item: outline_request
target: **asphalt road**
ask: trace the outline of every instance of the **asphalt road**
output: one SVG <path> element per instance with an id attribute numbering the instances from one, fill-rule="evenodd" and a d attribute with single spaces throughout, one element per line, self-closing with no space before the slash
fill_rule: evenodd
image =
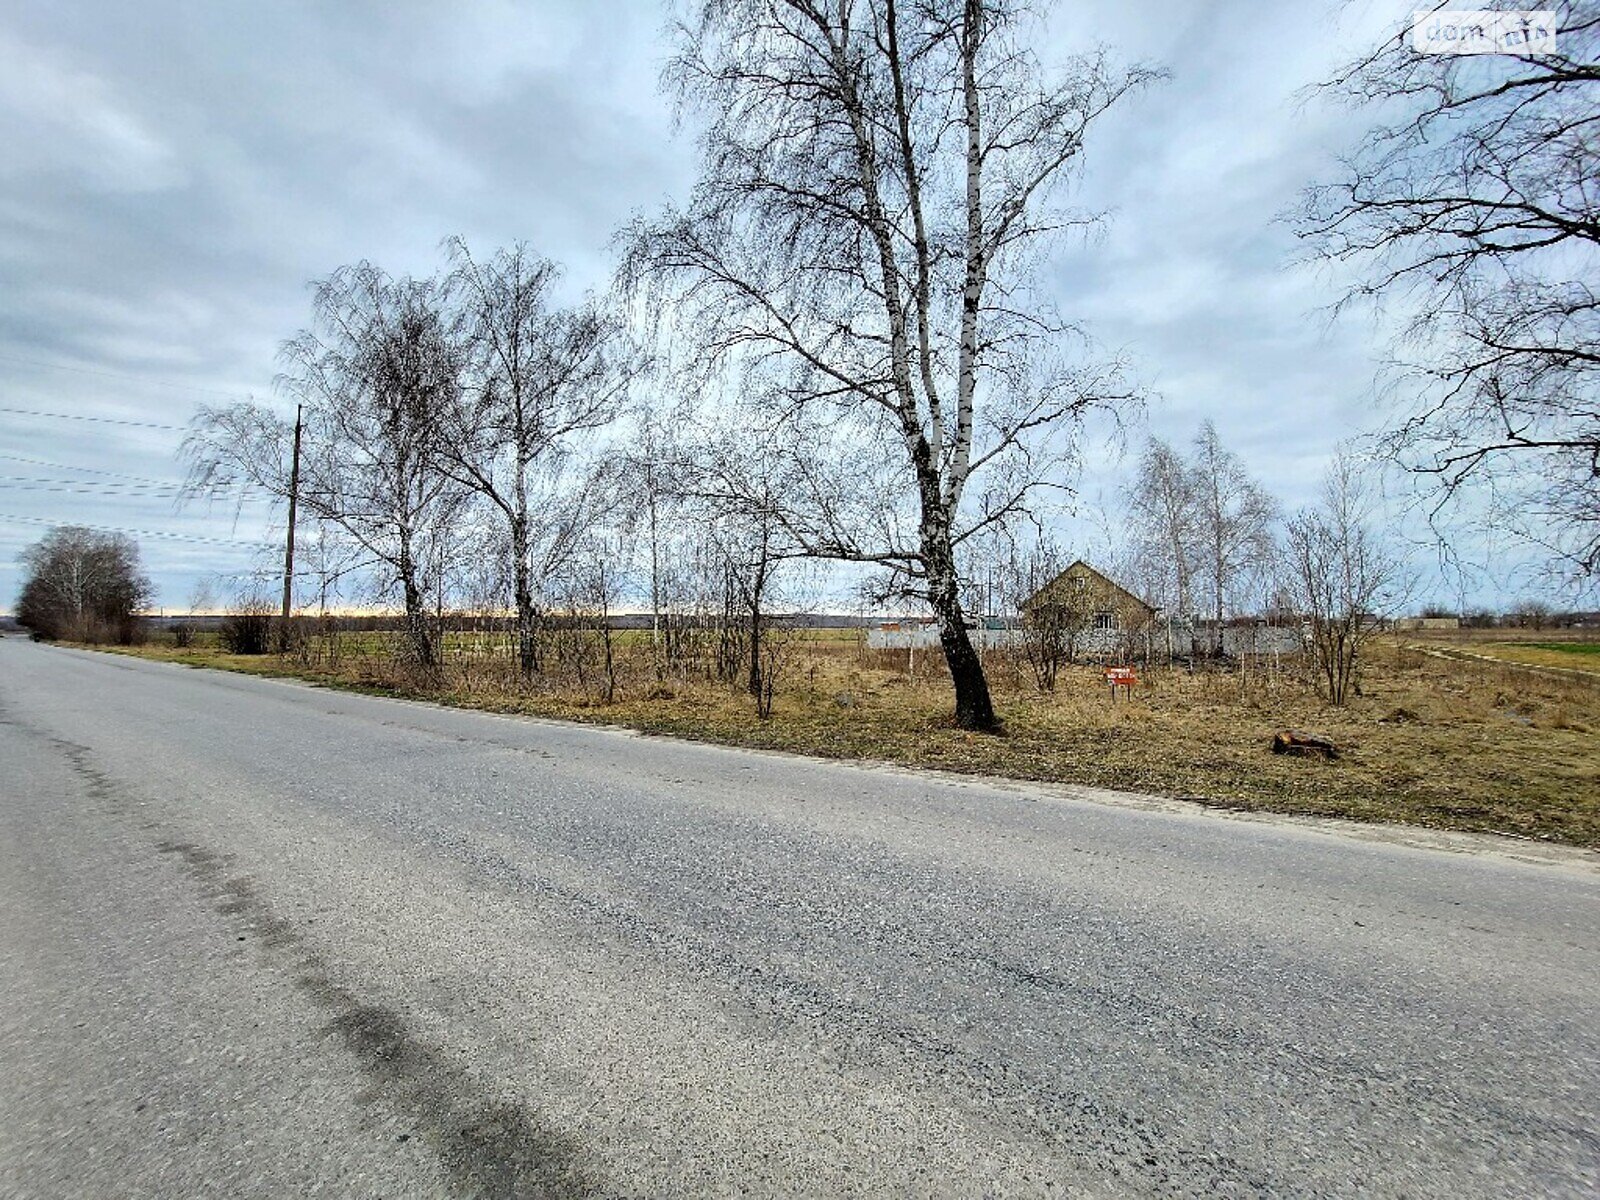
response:
<path id="1" fill-rule="evenodd" d="M 1248 819 L 1166 805 L 826 763 L 470 713 L 32 645 L 0 638 L 0 1195 L 24 1197 L 586 1195 L 1591 1196 L 1600 1191 L 1600 875 L 1595 856 L 1505 842 Z"/>

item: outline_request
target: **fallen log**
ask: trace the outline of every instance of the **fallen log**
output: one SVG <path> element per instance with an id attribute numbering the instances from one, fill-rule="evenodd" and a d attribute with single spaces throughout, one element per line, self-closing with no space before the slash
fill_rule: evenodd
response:
<path id="1" fill-rule="evenodd" d="M 1271 748 L 1273 753 L 1305 757 L 1319 757 L 1327 759 L 1337 759 L 1340 753 L 1338 746 L 1331 740 L 1325 737 L 1294 730 L 1283 730 L 1274 735 Z"/>

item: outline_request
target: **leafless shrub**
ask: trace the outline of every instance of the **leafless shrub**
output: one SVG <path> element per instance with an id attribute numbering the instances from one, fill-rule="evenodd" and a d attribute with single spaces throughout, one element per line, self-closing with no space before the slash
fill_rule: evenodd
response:
<path id="1" fill-rule="evenodd" d="M 238 596 L 230 612 L 223 619 L 218 630 L 219 646 L 229 654 L 254 656 L 268 654 L 272 646 L 274 618 L 272 603 L 259 593 L 247 592 Z"/>
<path id="2" fill-rule="evenodd" d="M 1329 469 L 1320 504 L 1302 511 L 1290 522 L 1288 535 L 1289 585 L 1308 626 L 1309 654 L 1330 703 L 1344 706 L 1352 689 L 1358 689 L 1364 647 L 1381 629 L 1381 618 L 1402 603 L 1404 579 L 1401 561 L 1387 546 L 1372 521 L 1371 497 L 1357 462 L 1342 452 Z"/>

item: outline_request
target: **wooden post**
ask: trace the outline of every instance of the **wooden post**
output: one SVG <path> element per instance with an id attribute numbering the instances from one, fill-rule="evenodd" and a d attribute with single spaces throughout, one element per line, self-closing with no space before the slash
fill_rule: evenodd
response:
<path id="1" fill-rule="evenodd" d="M 281 616 L 284 623 L 284 636 L 287 637 L 287 623 L 291 617 L 294 563 L 296 515 L 302 432 L 302 406 L 297 405 L 290 484 Z"/>

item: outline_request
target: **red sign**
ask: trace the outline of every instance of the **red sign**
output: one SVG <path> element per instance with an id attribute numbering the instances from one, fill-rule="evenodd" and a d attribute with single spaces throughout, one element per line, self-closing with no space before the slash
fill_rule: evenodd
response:
<path id="1" fill-rule="evenodd" d="M 1105 669 L 1104 674 L 1105 681 L 1113 687 L 1125 687 L 1130 688 L 1138 683 L 1138 678 L 1134 669 L 1130 667 L 1115 667 Z"/>

